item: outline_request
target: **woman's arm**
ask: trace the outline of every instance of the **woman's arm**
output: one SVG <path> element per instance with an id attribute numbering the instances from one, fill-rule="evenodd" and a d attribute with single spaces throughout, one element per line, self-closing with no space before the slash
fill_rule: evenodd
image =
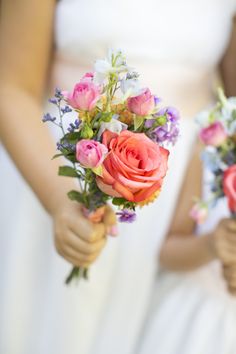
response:
<path id="1" fill-rule="evenodd" d="M 211 233 L 197 237 L 194 233 L 195 225 L 189 214 L 193 201 L 193 196 L 201 196 L 202 177 L 200 155 L 201 148 L 199 144 L 196 146 L 185 177 L 170 230 L 160 252 L 160 263 L 164 268 L 175 271 L 186 271 L 195 269 L 206 264 L 215 259 L 219 259 L 224 266 L 235 265 L 236 261 L 235 253 L 236 247 L 236 239 L 235 235 L 236 225 L 234 220 L 230 219 L 223 219 Z"/>
<path id="2" fill-rule="evenodd" d="M 42 100 L 46 85 L 52 48 L 53 18 L 55 4 L 53 0 L 24 0 L 20 1 L 2 0 L 1 9 L 0 38 L 0 138 L 17 166 L 24 177 L 35 192 L 44 206 L 50 213 L 54 213 L 59 203 L 63 201 L 66 193 L 70 187 L 70 180 L 60 180 L 56 177 L 59 161 L 50 161 L 55 152 L 55 148 L 47 127 L 42 124 Z"/>
<path id="3" fill-rule="evenodd" d="M 74 185 L 70 178 L 57 177 L 58 167 L 62 161 L 51 159 L 55 152 L 55 145 L 45 125 L 41 123 L 42 113 L 42 104 L 45 87 L 47 83 L 52 46 L 53 26 L 53 18 L 55 6 L 55 0 L 1 0 L 0 47 L 0 138 L 20 171 L 38 197 L 45 208 L 52 216 L 54 220 L 55 236 L 55 244 L 59 253 L 74 265 L 89 265 L 99 254 L 105 243 L 105 224 L 94 225 L 84 218 L 78 204 L 69 201 L 66 194 Z M 113 212 L 107 211 L 106 224 L 114 224 L 115 220 Z M 11 186 L 3 186 L 7 188 Z"/>
<path id="4" fill-rule="evenodd" d="M 194 236 L 194 230 L 195 226 L 193 221 L 189 216 L 189 210 L 191 209 L 193 202 L 193 196 L 201 196 L 201 181 L 202 179 L 200 155 L 200 146 L 196 145 L 192 158 L 187 170 L 183 185 L 180 192 L 179 198 L 170 230 L 164 243 L 160 253 L 160 262 L 163 267 L 172 270 L 180 270 L 182 271 L 196 268 L 212 260 L 215 256 L 212 247 L 211 237 L 208 235 L 200 238 Z"/>
<path id="5" fill-rule="evenodd" d="M 236 16 L 235 14 L 233 21 L 233 27 L 231 36 L 228 47 L 220 63 L 220 71 L 223 81 L 225 89 L 227 96 L 236 96 Z"/>

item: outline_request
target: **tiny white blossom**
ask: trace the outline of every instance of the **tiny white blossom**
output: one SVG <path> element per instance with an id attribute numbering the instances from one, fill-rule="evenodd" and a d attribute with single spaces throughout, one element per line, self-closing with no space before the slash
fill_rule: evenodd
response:
<path id="1" fill-rule="evenodd" d="M 139 80 L 135 79 L 129 79 L 123 78 L 120 83 L 120 87 L 123 94 L 123 101 L 124 101 L 129 97 L 134 97 L 140 95 L 145 89 L 142 88 L 140 83 Z"/>
<path id="2" fill-rule="evenodd" d="M 107 79 L 110 74 L 115 73 L 117 74 L 129 72 L 132 69 L 127 66 L 125 58 L 121 51 L 118 51 L 110 50 L 108 54 L 108 57 L 104 59 L 99 59 L 95 61 L 94 68 L 95 73 L 94 76 L 94 82 L 101 84 Z"/>
<path id="3" fill-rule="evenodd" d="M 120 116 L 116 115 L 113 115 L 113 117 L 110 122 L 102 122 L 98 133 L 98 139 L 100 139 L 102 135 L 105 130 L 108 130 L 115 133 L 119 134 L 122 132 L 120 131 L 126 130 L 128 126 L 127 125 L 123 123 L 116 119 Z"/>

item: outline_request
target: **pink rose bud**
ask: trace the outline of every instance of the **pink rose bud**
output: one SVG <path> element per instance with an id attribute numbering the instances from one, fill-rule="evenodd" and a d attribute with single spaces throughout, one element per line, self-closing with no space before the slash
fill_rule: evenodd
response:
<path id="1" fill-rule="evenodd" d="M 100 86 L 96 85 L 90 80 L 88 80 L 82 79 L 82 81 L 76 84 L 73 91 L 71 92 L 65 92 L 65 91 L 61 94 L 66 98 L 68 102 L 73 108 L 85 111 L 90 111 L 95 107 L 97 102 L 100 98 L 101 90 Z"/>
<path id="2" fill-rule="evenodd" d="M 208 209 L 206 205 L 200 202 L 199 202 L 195 204 L 190 211 L 189 215 L 197 224 L 201 224 L 205 222 L 208 216 Z"/>
<path id="3" fill-rule="evenodd" d="M 85 73 L 85 74 L 82 78 L 80 82 L 88 81 L 87 82 L 89 81 L 90 83 L 92 81 L 94 77 L 94 73 L 92 72 L 89 72 Z"/>
<path id="4" fill-rule="evenodd" d="M 226 197 L 228 201 L 228 205 L 230 210 L 232 213 L 236 213 L 236 165 L 233 165 L 231 166 L 225 170 L 223 178 L 223 189 Z"/>
<path id="5" fill-rule="evenodd" d="M 145 116 L 151 113 L 153 110 L 155 106 L 155 96 L 151 94 L 150 90 L 147 88 L 143 93 L 139 95 L 134 97 L 130 97 L 128 100 L 128 109 L 133 113 L 134 113 L 139 116 Z"/>
<path id="6" fill-rule="evenodd" d="M 216 147 L 220 146 L 227 138 L 227 134 L 221 122 L 217 122 L 213 123 L 209 126 L 205 128 L 202 129 L 199 135 L 201 141 L 206 145 L 210 145 Z"/>
<path id="7" fill-rule="evenodd" d="M 88 168 L 95 168 L 101 165 L 103 162 L 108 150 L 106 146 L 96 141 L 92 140 L 83 139 L 76 144 L 76 159 L 80 162 L 83 167 Z"/>

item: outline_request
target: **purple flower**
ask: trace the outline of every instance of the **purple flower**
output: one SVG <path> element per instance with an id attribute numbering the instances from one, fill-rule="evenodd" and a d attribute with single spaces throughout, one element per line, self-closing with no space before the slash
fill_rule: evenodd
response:
<path id="1" fill-rule="evenodd" d="M 162 143 L 166 142 L 168 143 L 175 144 L 179 135 L 179 127 L 175 124 L 168 124 L 168 123 L 163 126 L 155 128 L 150 134 L 149 133 L 150 138 L 158 143 Z"/>
<path id="2" fill-rule="evenodd" d="M 63 107 L 65 108 L 61 108 L 62 113 L 64 114 L 72 112 L 72 109 L 68 106 Z"/>
<path id="3" fill-rule="evenodd" d="M 61 90 L 58 88 L 56 88 L 55 91 L 55 97 L 60 100 L 64 98 L 63 97 Z"/>
<path id="4" fill-rule="evenodd" d="M 53 117 L 49 114 L 51 113 L 48 113 L 44 115 L 42 119 L 43 122 L 54 122 L 56 119 L 56 117 Z"/>
<path id="5" fill-rule="evenodd" d="M 149 128 L 153 128 L 152 127 L 156 121 L 155 119 L 146 119 L 145 122 L 145 127 L 149 129 Z"/>
<path id="6" fill-rule="evenodd" d="M 53 104 L 56 105 L 58 104 L 58 102 L 56 98 L 50 98 L 48 101 Z"/>
<path id="7" fill-rule="evenodd" d="M 58 142 L 57 144 L 57 148 L 59 151 L 63 151 L 65 149 L 71 152 L 75 152 L 76 146 L 75 148 L 75 144 L 72 144 L 66 141 L 62 143 Z"/>
<path id="8" fill-rule="evenodd" d="M 82 122 L 78 119 L 77 119 L 73 122 L 75 123 L 70 123 L 70 124 L 67 130 L 71 133 L 75 132 L 73 131 L 77 129 L 78 129 L 81 123 Z"/>
<path id="9" fill-rule="evenodd" d="M 155 105 L 158 105 L 162 100 L 160 97 L 154 96 Z"/>
<path id="10" fill-rule="evenodd" d="M 118 221 L 120 222 L 124 222 L 131 223 L 135 221 L 136 219 L 136 213 L 133 211 L 128 209 L 124 209 L 120 211 L 115 214 L 119 216 Z"/>
<path id="11" fill-rule="evenodd" d="M 158 111 L 156 115 L 159 116 L 167 115 L 167 120 L 173 123 L 175 123 L 179 120 L 180 116 L 179 111 L 174 107 L 169 106 L 169 107 L 162 108 L 160 111 Z"/>

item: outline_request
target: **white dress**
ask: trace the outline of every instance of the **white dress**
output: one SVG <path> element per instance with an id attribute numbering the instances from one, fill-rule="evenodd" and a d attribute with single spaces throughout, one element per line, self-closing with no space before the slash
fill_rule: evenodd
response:
<path id="1" fill-rule="evenodd" d="M 78 287 L 65 287 L 63 282 L 70 266 L 56 254 L 53 246 L 51 221 L 18 173 L 2 147 L 0 149 L 0 182 L 1 188 L 0 201 L 1 205 L 0 222 L 1 241 L 0 252 L 0 354 L 7 354 L 126 354 L 137 353 L 137 344 L 142 335 L 155 280 L 158 249 L 169 227 L 195 136 L 194 122 L 183 118 L 181 137 L 171 157 L 169 172 L 161 195 L 156 202 L 140 211 L 137 222 L 131 225 L 120 225 L 120 238 L 110 239 L 106 248 L 100 258 L 92 268 L 89 283 L 81 282 Z M 136 67 L 142 75 L 143 82 L 157 94 L 165 99 L 165 103 L 175 105 L 180 109 L 184 117 L 191 117 L 212 100 L 211 85 L 217 63 L 227 44 L 231 28 L 231 19 L 235 4 L 234 0 L 148 0 L 144 1 L 132 0 L 63 0 L 58 3 L 55 19 L 55 35 L 56 47 L 55 62 L 52 74 L 52 85 L 69 90 L 85 70 L 90 69 L 94 59 L 105 55 L 108 47 L 121 48 L 126 52 L 130 64 Z M 151 323 L 150 335 L 144 342 L 143 353 L 169 354 L 158 350 L 158 343 L 151 344 L 157 330 Z M 163 320 L 171 322 L 174 315 L 166 313 Z M 189 294 L 183 293 L 181 299 L 182 303 Z"/>

